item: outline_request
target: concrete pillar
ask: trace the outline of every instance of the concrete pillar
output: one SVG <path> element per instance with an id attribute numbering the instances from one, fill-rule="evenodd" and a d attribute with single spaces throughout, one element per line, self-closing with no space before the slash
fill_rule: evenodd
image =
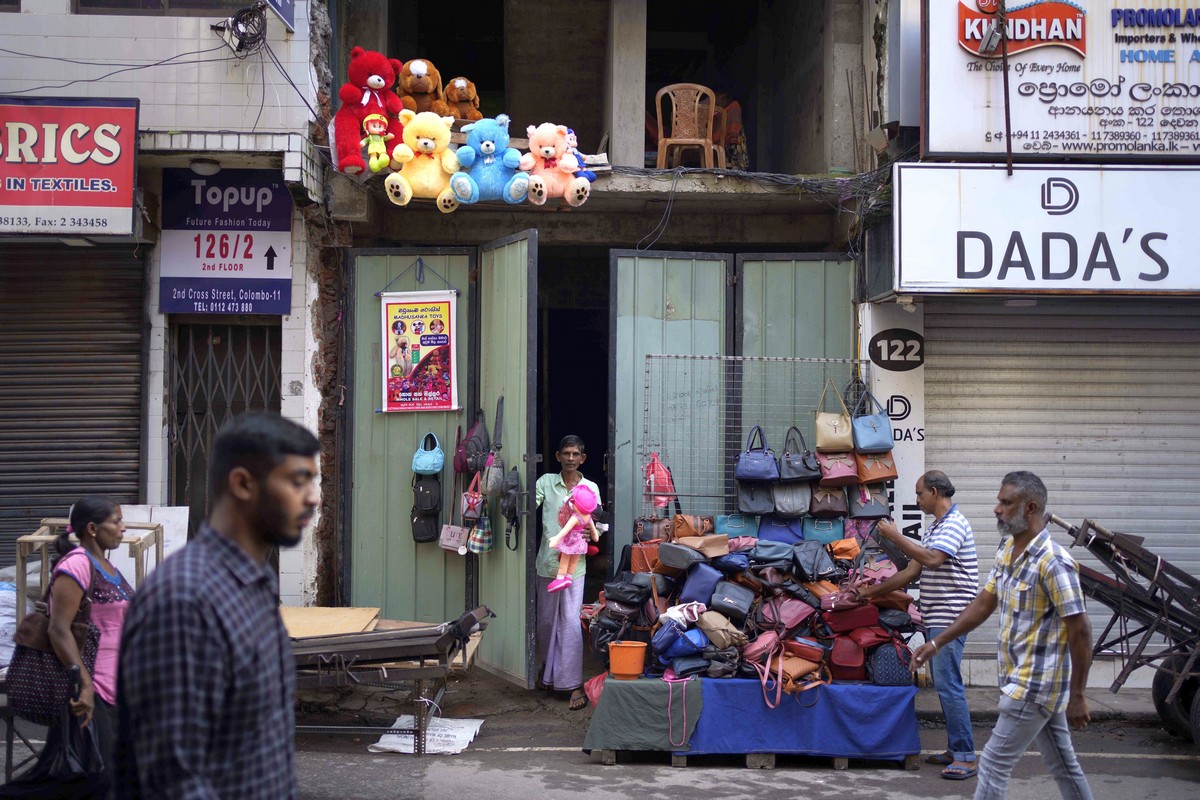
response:
<path id="1" fill-rule="evenodd" d="M 862 54 L 862 0 L 831 0 L 826 4 L 825 49 L 825 81 L 827 171 L 842 169 L 857 171 L 868 166 L 859 155 L 866 130 L 863 126 L 864 90 Z"/>
<path id="2" fill-rule="evenodd" d="M 642 167 L 644 163 L 645 140 L 644 123 L 646 108 L 646 46 L 647 0 L 610 0 L 607 67 L 605 85 L 605 128 L 609 134 L 607 148 L 609 163 L 623 166 Z"/>

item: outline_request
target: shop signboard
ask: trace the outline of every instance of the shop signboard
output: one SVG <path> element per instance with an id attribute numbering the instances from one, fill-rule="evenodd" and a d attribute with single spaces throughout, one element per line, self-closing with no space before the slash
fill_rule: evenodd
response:
<path id="1" fill-rule="evenodd" d="M 454 291 L 381 293 L 381 338 L 383 345 L 379 350 L 382 361 L 382 412 L 421 411 L 450 411 L 459 409 L 456 349 L 457 345 L 456 312 L 457 297 Z"/>
<path id="2" fill-rule="evenodd" d="M 139 99 L 133 98 L 46 98 L 0 97 L 0 233 L 84 235 L 91 236 L 130 235 L 134 232 Z"/>
<path id="3" fill-rule="evenodd" d="M 1013 157 L 1027 159 L 1068 157 L 1110 161 L 1128 159 L 1174 161 L 1200 159 L 1200 6 L 1189 0 L 1009 0 L 1006 26 L 1008 45 L 1008 99 Z M 1000 0 L 926 0 L 926 99 L 925 153 L 931 157 L 970 156 L 981 159 L 1006 155 L 1005 96 L 998 16 Z"/>
<path id="4" fill-rule="evenodd" d="M 1195 254 L 1200 251 L 1200 227 L 1182 205 L 1200 183 L 1200 166 L 1165 167 L 1054 165 L 1019 165 L 1010 177 L 1002 164 L 955 165 L 931 163 L 902 163 L 894 166 L 894 241 L 896 264 L 893 288 L 898 294 L 968 292 L 1071 294 L 1200 294 L 1200 272 L 1194 268 Z"/>
<path id="5" fill-rule="evenodd" d="M 224 169 L 212 176 L 200 176 L 187 169 L 163 169 L 163 189 L 160 284 L 160 312 L 169 313 L 288 315 L 291 311 L 293 202 L 279 170 Z"/>

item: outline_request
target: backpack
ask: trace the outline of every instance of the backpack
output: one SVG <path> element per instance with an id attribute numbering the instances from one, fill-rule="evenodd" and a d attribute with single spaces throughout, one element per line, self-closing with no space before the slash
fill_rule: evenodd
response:
<path id="1" fill-rule="evenodd" d="M 490 441 L 484 412 L 481 408 L 477 413 L 475 422 L 471 425 L 462 441 L 462 446 L 465 458 L 466 472 L 482 472 L 487 465 L 487 459 L 490 448 Z"/>
<path id="2" fill-rule="evenodd" d="M 521 526 L 519 513 L 520 477 L 517 467 L 512 467 L 505 476 L 503 489 L 500 495 L 499 506 L 500 512 L 506 521 L 505 536 L 506 547 L 515 552 L 519 546 L 519 534 Z"/>
<path id="3" fill-rule="evenodd" d="M 440 527 L 438 515 L 420 513 L 415 505 L 411 514 L 411 528 L 414 541 L 418 543 L 425 543 L 437 541 L 440 535 Z"/>

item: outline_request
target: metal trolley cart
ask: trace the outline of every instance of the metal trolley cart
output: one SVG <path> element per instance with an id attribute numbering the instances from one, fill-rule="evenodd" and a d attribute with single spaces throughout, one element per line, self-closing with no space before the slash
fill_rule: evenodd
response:
<path id="1" fill-rule="evenodd" d="M 1113 614 L 1095 642 L 1094 653 L 1117 651 L 1121 655 L 1124 666 L 1109 689 L 1115 694 L 1136 668 L 1147 666 L 1156 670 L 1151 689 L 1155 706 L 1167 730 L 1200 743 L 1200 702 L 1193 702 L 1200 684 L 1200 580 L 1143 547 L 1144 537 L 1111 531 L 1086 518 L 1077 527 L 1052 514 L 1049 521 L 1065 529 L 1073 538 L 1073 546 L 1083 546 L 1112 571 L 1112 577 L 1080 564 L 1080 582 L 1085 593 L 1111 610 Z"/>

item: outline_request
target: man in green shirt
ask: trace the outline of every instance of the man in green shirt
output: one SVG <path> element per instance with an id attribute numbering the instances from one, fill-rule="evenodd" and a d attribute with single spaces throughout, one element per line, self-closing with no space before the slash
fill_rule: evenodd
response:
<path id="1" fill-rule="evenodd" d="M 555 456 L 561 467 L 561 473 L 544 473 L 535 484 L 535 503 L 542 508 L 542 529 L 536 562 L 537 584 L 537 643 L 539 670 L 538 687 L 570 693 L 569 709 L 577 710 L 587 706 L 587 698 L 583 691 L 583 638 L 579 618 L 583 597 L 586 556 L 580 556 L 570 585 L 558 592 L 550 593 L 547 588 L 557 575 L 559 564 L 558 553 L 549 547 L 548 541 L 562 529 L 558 519 L 558 512 L 574 487 L 582 482 L 594 491 L 599 501 L 599 487 L 580 473 L 580 468 L 586 460 L 585 447 L 581 437 L 567 434 L 561 441 Z"/>

